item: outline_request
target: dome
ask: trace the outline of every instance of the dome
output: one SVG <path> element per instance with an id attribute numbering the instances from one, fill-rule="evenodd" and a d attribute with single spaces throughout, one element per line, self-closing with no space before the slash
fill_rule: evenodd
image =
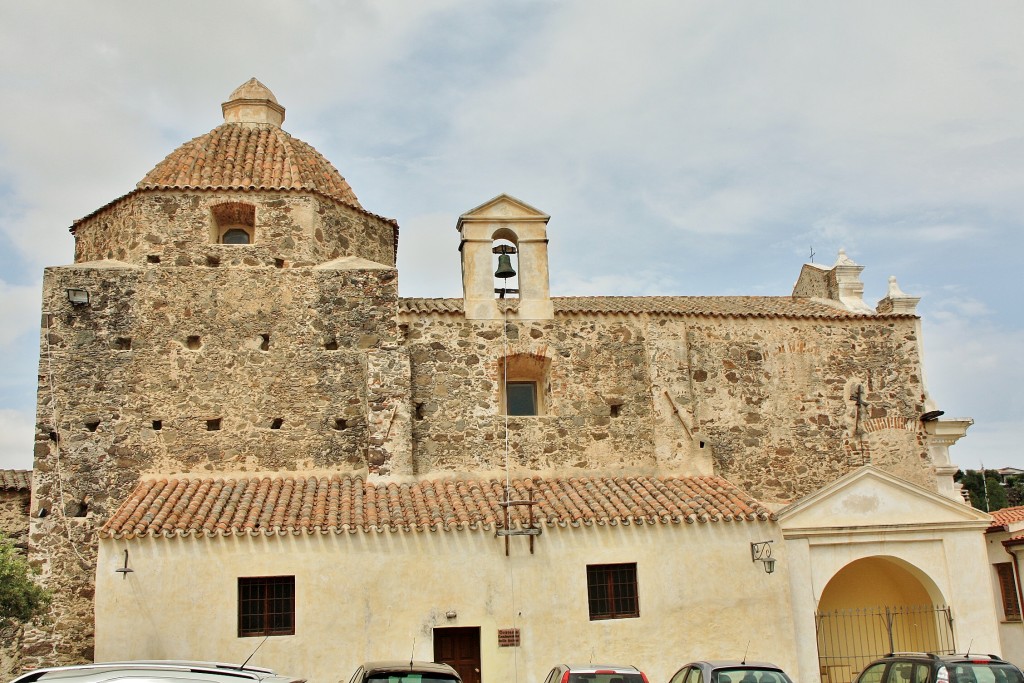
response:
<path id="1" fill-rule="evenodd" d="M 253 78 L 237 88 L 222 106 L 225 122 L 208 133 L 183 144 L 152 169 L 136 186 L 140 189 L 230 189 L 253 190 L 300 190 L 316 192 L 360 208 L 360 204 L 350 186 L 333 165 L 311 146 L 286 133 L 280 126 L 284 119 L 284 109 L 265 85 Z"/>

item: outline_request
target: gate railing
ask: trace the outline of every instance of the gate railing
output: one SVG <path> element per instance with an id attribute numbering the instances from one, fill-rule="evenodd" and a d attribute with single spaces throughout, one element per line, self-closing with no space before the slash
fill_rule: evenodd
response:
<path id="1" fill-rule="evenodd" d="M 869 662 L 891 652 L 929 652 L 937 654 L 947 654 L 955 652 L 952 615 L 949 607 L 944 605 L 920 605 L 846 609 L 815 614 L 820 672 L 822 683 L 850 683 Z"/>

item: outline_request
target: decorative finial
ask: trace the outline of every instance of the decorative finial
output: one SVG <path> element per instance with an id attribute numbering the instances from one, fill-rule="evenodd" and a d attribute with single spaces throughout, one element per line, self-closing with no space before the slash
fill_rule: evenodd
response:
<path id="1" fill-rule="evenodd" d="M 255 78 L 251 78 L 233 91 L 229 97 L 228 101 L 222 104 L 225 123 L 270 124 L 279 126 L 283 123 L 285 116 L 285 108 L 279 104 L 270 89 Z"/>
<path id="2" fill-rule="evenodd" d="M 889 276 L 888 281 L 888 297 L 893 298 L 904 298 L 908 296 L 902 291 L 897 283 L 897 280 L 895 276 Z"/>

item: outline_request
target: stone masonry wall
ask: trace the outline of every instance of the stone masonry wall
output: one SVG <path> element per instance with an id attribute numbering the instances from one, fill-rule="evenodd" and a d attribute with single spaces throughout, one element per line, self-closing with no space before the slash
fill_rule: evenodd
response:
<path id="1" fill-rule="evenodd" d="M 138 267 L 65 267 L 48 269 L 44 279 L 44 327 L 42 332 L 34 480 L 35 510 L 47 511 L 32 518 L 32 558 L 57 594 L 52 616 L 59 626 L 52 632 L 26 633 L 26 665 L 90 660 L 95 532 L 143 475 L 183 472 L 389 471 L 396 441 L 380 437 L 377 415 L 410 402 L 399 381 L 391 381 L 385 394 L 368 396 L 370 367 L 377 376 L 406 362 L 397 350 L 396 306 L 397 283 L 394 269 L 178 267 L 156 264 Z M 91 304 L 72 307 L 63 293 L 70 286 L 90 291 Z"/>
<path id="2" fill-rule="evenodd" d="M 0 490 L 0 531 L 18 547 L 23 547 L 27 540 L 30 499 L 30 492 L 27 488 L 20 490 Z M 19 626 L 13 626 L 6 629 L 0 629 L 0 680 L 6 681 L 15 677 L 21 670 L 22 661 L 21 654 L 23 629 Z"/>
<path id="3" fill-rule="evenodd" d="M 254 194 L 245 192 L 178 192 L 138 191 L 78 224 L 75 229 L 76 241 L 75 261 L 79 263 L 107 259 L 141 266 L 157 258 L 165 265 L 204 266 L 216 261 L 221 265 L 300 267 L 320 264 L 342 256 L 355 256 L 386 265 L 395 265 L 395 226 L 386 220 L 351 207 L 314 195 L 283 192 Z M 212 207 L 227 202 L 244 202 L 255 206 L 255 236 L 252 245 L 217 245 Z"/>
<path id="4" fill-rule="evenodd" d="M 925 487 L 936 488 L 919 420 L 924 404 L 914 319 L 905 317 L 814 319 L 563 315 L 546 322 L 508 322 L 508 342 L 502 336 L 502 321 L 467 321 L 459 315 L 403 315 L 401 320 L 412 368 L 414 473 L 501 470 L 505 465 L 505 422 L 500 405 L 501 359 L 505 354 L 530 353 L 550 360 L 546 415 L 509 418 L 510 467 L 515 471 L 627 468 L 683 474 L 715 472 L 764 501 L 788 501 L 809 493 L 863 464 L 871 462 Z"/>

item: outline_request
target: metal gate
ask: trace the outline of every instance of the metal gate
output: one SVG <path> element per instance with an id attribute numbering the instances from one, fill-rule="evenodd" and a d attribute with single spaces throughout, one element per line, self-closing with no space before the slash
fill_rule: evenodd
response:
<path id="1" fill-rule="evenodd" d="M 943 605 L 921 605 L 847 609 L 815 613 L 820 673 L 822 683 L 850 683 L 863 668 L 873 660 L 892 652 L 929 652 L 939 654 L 955 653 L 953 622 L 950 607 Z"/>

